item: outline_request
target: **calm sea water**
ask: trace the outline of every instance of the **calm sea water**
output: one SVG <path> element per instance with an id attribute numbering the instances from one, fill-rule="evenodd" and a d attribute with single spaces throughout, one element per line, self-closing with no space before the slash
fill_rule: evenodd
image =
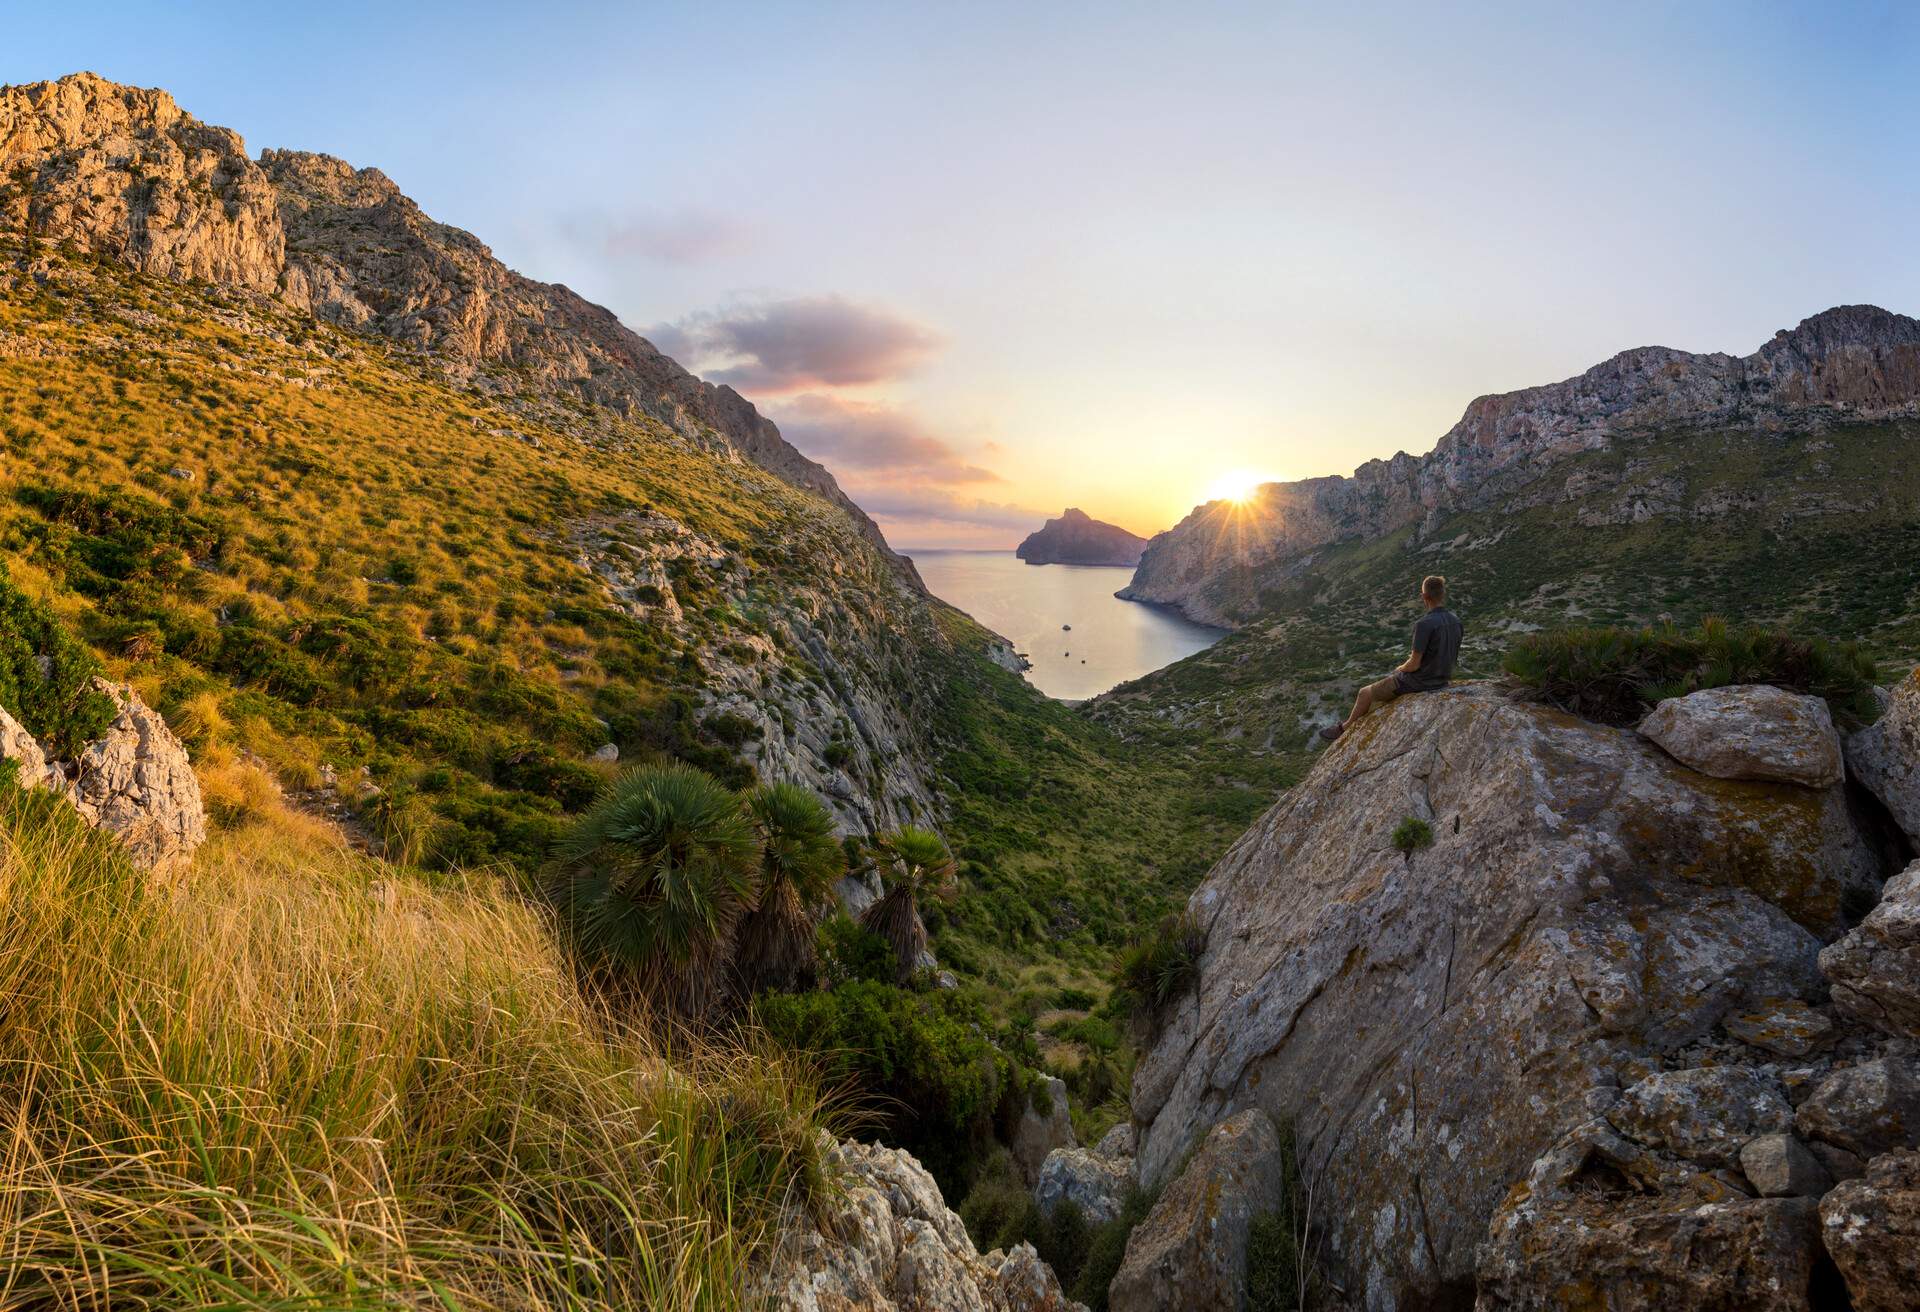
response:
<path id="1" fill-rule="evenodd" d="M 1222 631 L 1191 623 L 1168 611 L 1115 598 L 1112 594 L 1131 579 L 1130 567 L 1027 565 L 1010 551 L 910 551 L 930 591 L 1009 639 L 1033 661 L 1026 678 L 1048 696 L 1071 700 L 1085 699 L 1208 647 L 1224 635 Z"/>

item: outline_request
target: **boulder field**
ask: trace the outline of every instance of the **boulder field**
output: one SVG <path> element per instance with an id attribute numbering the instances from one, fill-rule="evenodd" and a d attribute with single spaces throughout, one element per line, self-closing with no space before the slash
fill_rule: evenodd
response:
<path id="1" fill-rule="evenodd" d="M 1136 1231 L 1114 1293 L 1202 1285 L 1224 1260 L 1184 1273 L 1172 1259 L 1199 1221 L 1274 1205 L 1262 1171 L 1222 1171 L 1216 1126 L 1243 1140 L 1290 1126 L 1322 1236 L 1321 1258 L 1339 1295 L 1362 1309 L 1728 1309 L 1904 1306 L 1920 1256 L 1896 1241 L 1920 1224 L 1911 1151 L 1920 1144 L 1920 1022 L 1911 978 L 1920 950 L 1919 867 L 1888 884 L 1912 854 L 1897 806 L 1841 779 L 1841 744 L 1824 704 L 1773 689 L 1717 690 L 1662 704 L 1641 731 L 1597 726 L 1485 684 L 1396 701 L 1352 730 L 1217 863 L 1188 905 L 1206 933 L 1196 987 L 1164 1016 L 1132 1086 L 1139 1182 L 1162 1190 L 1156 1214 Z M 1895 721 L 1868 742 L 1893 789 L 1910 779 Z M 1389 837 L 1408 816 L 1431 826 L 1433 844 L 1403 853 Z M 1888 716 L 1911 714 L 1920 683 L 1905 681 Z M 1261 1185 L 1254 1198 L 1227 1199 L 1240 1176 Z"/>

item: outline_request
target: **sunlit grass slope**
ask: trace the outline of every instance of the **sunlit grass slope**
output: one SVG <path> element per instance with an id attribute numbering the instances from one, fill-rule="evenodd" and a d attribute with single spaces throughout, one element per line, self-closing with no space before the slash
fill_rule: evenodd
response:
<path id="1" fill-rule="evenodd" d="M 748 464 L 696 446 L 651 419 L 569 405 L 521 384 L 510 368 L 461 387 L 424 357 L 209 288 L 140 279 L 110 265 L 68 260 L 44 286 L 20 277 L 0 301 L 0 554 L 21 586 L 51 599 L 88 641 L 127 669 L 166 715 L 193 704 L 192 725 L 231 729 L 231 742 L 267 760 L 290 786 L 312 785 L 323 761 L 345 775 L 364 766 L 384 793 L 373 821 L 407 856 L 451 867 L 491 860 L 538 861 L 565 811 L 579 808 L 601 780 L 584 759 L 608 740 L 721 768 L 734 753 L 702 731 L 692 712 L 704 650 L 767 630 L 752 612 L 755 596 L 784 597 L 830 568 L 852 587 L 883 588 L 887 568 L 838 513 Z M 660 510 L 739 558 L 751 579 L 746 610 L 701 592 L 699 577 L 677 580 L 686 623 L 639 622 L 616 609 L 580 558 L 575 529 L 596 517 Z M 805 658 L 791 653 L 792 677 L 807 678 Z"/>
<path id="2" fill-rule="evenodd" d="M 0 1307 L 67 1308 L 724 1308 L 738 1305 L 746 1270 L 781 1206 L 820 1187 L 813 1148 L 821 1097 L 808 1068 L 754 1047 L 688 1046 L 678 1052 L 609 1022 L 582 998 L 541 916 L 488 881 L 428 883 L 347 851 L 326 830 L 276 807 L 219 837 L 177 883 L 149 887 L 58 806 L 11 791 L 0 802 Z"/>

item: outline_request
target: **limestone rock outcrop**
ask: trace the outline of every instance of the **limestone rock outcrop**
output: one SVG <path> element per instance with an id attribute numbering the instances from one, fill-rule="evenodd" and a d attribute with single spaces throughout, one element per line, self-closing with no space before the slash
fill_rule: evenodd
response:
<path id="1" fill-rule="evenodd" d="M 1764 685 L 1734 685 L 1700 691 L 1662 701 L 1643 718 L 1638 731 L 1683 763 L 1703 773 L 1725 779 L 1769 780 L 1827 789 L 1844 778 L 1841 742 L 1825 700 Z"/>
<path id="2" fill-rule="evenodd" d="M 1036 1183 L 1049 1154 L 1057 1149 L 1077 1146 L 1071 1119 L 1065 1082 L 1053 1077 L 1045 1077 L 1045 1107 L 1036 1107 L 1031 1102 L 1023 1108 L 1011 1140 L 1011 1153 L 1029 1187 Z"/>
<path id="3" fill-rule="evenodd" d="M 1216 1124 L 1253 1107 L 1294 1128 L 1303 1172 L 1327 1200 L 1326 1257 L 1339 1283 L 1365 1307 L 1404 1307 L 1468 1296 L 1482 1280 L 1475 1255 L 1488 1242 L 1490 1307 L 1540 1306 L 1521 1267 L 1595 1263 L 1626 1281 L 1663 1279 L 1688 1251 L 1674 1225 L 1683 1226 L 1728 1250 L 1715 1289 L 1803 1273 L 1812 1259 L 1811 1203 L 1750 1198 L 1738 1161 L 1747 1140 L 1792 1131 L 1852 1151 L 1885 1149 L 1871 1125 L 1856 1135 L 1813 1124 L 1782 1082 L 1778 1056 L 1731 1038 L 1730 1018 L 1771 1033 L 1769 1018 L 1825 1001 L 1817 953 L 1847 929 L 1843 906 L 1874 899 L 1887 872 L 1853 820 L 1842 788 L 1714 778 L 1682 765 L 1633 731 L 1603 728 L 1480 685 L 1462 685 L 1378 710 L 1324 753 L 1310 774 L 1232 846 L 1188 903 L 1207 936 L 1195 991 L 1173 1008 L 1132 1082 L 1142 1184 L 1168 1183 L 1183 1155 Z M 1594 1173 L 1604 1182 L 1639 1179 L 1632 1208 L 1588 1213 Z M 1434 846 L 1403 855 L 1389 837 L 1408 815 L 1432 825 Z M 1810 1022 L 1800 1090 L 1837 1066 Z M 1867 1039 L 1849 1036 L 1846 1060 L 1865 1066 Z"/>
<path id="4" fill-rule="evenodd" d="M 1034 565 L 1049 564 L 1135 566 L 1147 541 L 1116 525 L 1096 520 L 1076 508 L 1067 508 L 1060 517 L 1046 521 L 1043 527 L 1024 539 L 1016 548 L 1017 557 Z"/>
<path id="5" fill-rule="evenodd" d="M 18 785 L 27 788 L 51 786 L 60 791 L 65 791 L 65 775 L 47 756 L 37 740 L 4 708 L 0 706 L 0 760 L 14 762 Z"/>
<path id="6" fill-rule="evenodd" d="M 1848 737 L 1845 747 L 1848 772 L 1884 804 L 1912 844 L 1920 849 L 1920 668 L 1916 668 L 1893 688 L 1881 719 Z"/>
<path id="7" fill-rule="evenodd" d="M 1130 1182 L 1131 1158 L 1106 1156 L 1084 1148 L 1056 1148 L 1046 1155 L 1034 1187 L 1034 1199 L 1043 1216 L 1051 1217 L 1063 1203 L 1072 1202 L 1091 1225 L 1102 1223 L 1120 1215 Z"/>
<path id="8" fill-rule="evenodd" d="M 1863 1177 L 1839 1185 L 1819 1203 L 1826 1250 L 1843 1276 L 1854 1312 L 1909 1312 L 1920 1299 L 1916 1284 L 1916 1264 L 1920 1250 L 1920 1153 L 1896 1152 L 1874 1159 Z"/>
<path id="9" fill-rule="evenodd" d="M 1886 883 L 1879 903 L 1858 927 L 1820 953 L 1820 968 L 1831 982 L 1834 1004 L 1869 1025 L 1894 1035 L 1920 1039 L 1920 860 Z"/>
<path id="10" fill-rule="evenodd" d="M 50 789 L 66 797 L 88 824 L 111 833 L 123 844 L 135 866 L 161 874 L 187 862 L 207 837 L 206 818 L 200 788 L 186 751 L 159 714 L 148 708 L 135 689 L 96 678 L 93 687 L 113 701 L 117 713 L 102 737 L 86 745 L 75 761 L 65 766 L 50 759 L 37 742 L 4 709 L 0 709 L 0 759 L 15 761 L 21 786 Z"/>
<path id="11" fill-rule="evenodd" d="M 1368 461 L 1351 475 L 1265 485 L 1246 503 L 1212 502 L 1197 508 L 1178 525 L 1151 540 L 1123 597 L 1178 606 L 1196 621 L 1237 627 L 1256 611 L 1261 582 L 1281 577 L 1325 546 L 1432 524 L 1445 511 L 1483 507 L 1495 499 L 1562 480 L 1561 461 L 1585 452 L 1627 444 L 1644 432 L 1709 424 L 1807 430 L 1828 422 L 1913 415 L 1920 410 L 1920 321 L 1871 306 L 1840 306 L 1813 316 L 1744 357 L 1648 347 L 1627 350 L 1565 382 L 1477 398 L 1427 455 Z M 1718 515 L 1736 507 L 1688 504 L 1684 487 L 1635 491 L 1620 483 L 1626 502 L 1611 523 L 1680 514 Z"/>
<path id="12" fill-rule="evenodd" d="M 1068 1312 L 1081 1307 L 1064 1296 L 1052 1272 L 1025 1243 L 1008 1252 L 978 1253 L 958 1216 L 947 1207 L 933 1178 L 906 1151 L 843 1141 L 825 1146 L 826 1160 L 842 1191 L 829 1216 L 818 1220 L 799 1210 L 788 1217 L 767 1270 L 758 1277 L 757 1290 L 771 1306 L 790 1312 Z"/>
<path id="13" fill-rule="evenodd" d="M 200 122 L 182 110 L 167 92 L 120 86 L 88 72 L 53 81 L 0 89 L 0 225 L 48 241 L 66 241 L 141 271 L 176 278 L 201 278 L 271 295 L 280 285 L 285 244 L 272 185 L 251 162 L 239 134 Z"/>
<path id="14" fill-rule="evenodd" d="M 133 687 L 96 680 L 97 689 L 114 700 L 118 712 L 103 737 L 89 744 L 76 760 L 70 795 L 77 810 L 92 825 L 116 834 L 137 866 L 161 872 L 187 860 L 208 837 L 201 792 L 186 751 L 160 715 L 148 708 Z"/>
<path id="15" fill-rule="evenodd" d="M 1111 1312 L 1154 1312 L 1175 1307 L 1196 1312 L 1234 1312 L 1245 1305 L 1248 1235 L 1254 1218 L 1281 1205 L 1285 1184 L 1283 1143 L 1271 1117 L 1254 1107 L 1224 1120 L 1209 1131 L 1187 1169 L 1167 1188 L 1146 1218 L 1130 1233 L 1124 1260 L 1109 1289 Z"/>

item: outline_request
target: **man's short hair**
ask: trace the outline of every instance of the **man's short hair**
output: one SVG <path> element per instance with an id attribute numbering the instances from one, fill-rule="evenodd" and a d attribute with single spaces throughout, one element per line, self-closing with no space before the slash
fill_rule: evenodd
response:
<path id="1" fill-rule="evenodd" d="M 1446 581 L 1443 576 L 1433 575 L 1426 577 L 1423 581 L 1421 591 L 1425 598 L 1436 601 L 1444 601 L 1446 592 Z"/>

